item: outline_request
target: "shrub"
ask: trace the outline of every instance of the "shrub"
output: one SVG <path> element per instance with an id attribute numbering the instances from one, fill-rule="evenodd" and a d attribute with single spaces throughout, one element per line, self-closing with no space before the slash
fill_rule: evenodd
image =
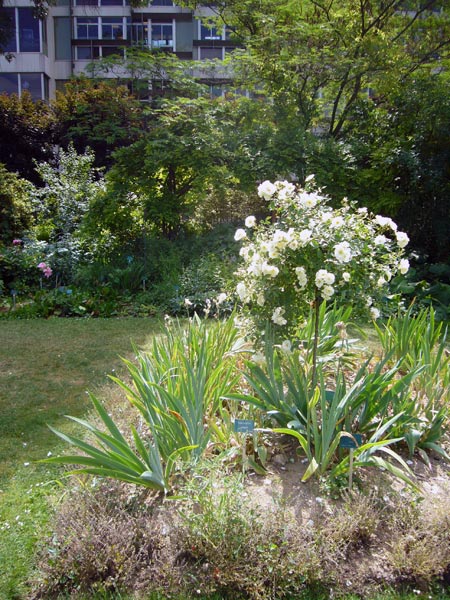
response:
<path id="1" fill-rule="evenodd" d="M 330 207 L 330 200 L 312 187 L 312 177 L 308 177 L 305 190 L 285 181 L 264 182 L 258 187 L 259 195 L 269 201 L 274 219 L 257 224 L 254 216 L 246 218 L 246 229 L 237 229 L 235 239 L 243 242 L 240 252 L 243 262 L 237 273 L 238 281 L 236 290 L 251 328 L 251 336 L 259 341 L 268 321 L 275 326 L 277 339 L 291 339 L 296 336 L 297 328 L 313 304 L 317 307 L 323 301 L 336 300 L 338 305 L 351 305 L 358 311 L 371 314 L 372 318 L 380 316 L 379 301 L 385 293 L 390 280 L 397 272 L 406 273 L 409 267 L 408 259 L 402 258 L 404 248 L 408 242 L 408 235 L 399 231 L 393 220 L 379 215 L 371 216 L 365 208 L 357 208 L 344 199 L 338 209 Z"/>

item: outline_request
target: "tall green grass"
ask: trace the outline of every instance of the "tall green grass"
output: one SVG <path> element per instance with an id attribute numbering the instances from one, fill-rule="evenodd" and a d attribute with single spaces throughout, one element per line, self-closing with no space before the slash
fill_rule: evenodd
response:
<path id="1" fill-rule="evenodd" d="M 133 343 L 140 347 L 148 346 L 159 325 L 150 319 L 75 320 L 51 319 L 47 320 L 0 321 L 0 598 L 7 600 L 26 597 L 24 582 L 30 571 L 34 547 L 47 525 L 50 515 L 48 496 L 58 497 L 58 483 L 53 481 L 55 471 L 34 462 L 56 452 L 60 446 L 58 440 L 46 425 L 51 425 L 70 433 L 75 426 L 62 417 L 66 414 L 82 416 L 90 406 L 87 390 L 94 391 L 108 382 L 108 375 L 120 373 L 124 366 L 118 355 L 130 356 Z"/>

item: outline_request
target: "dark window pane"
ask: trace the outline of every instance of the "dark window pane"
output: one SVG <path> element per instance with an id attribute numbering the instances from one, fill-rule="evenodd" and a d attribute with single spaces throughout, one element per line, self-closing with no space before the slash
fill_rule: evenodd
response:
<path id="1" fill-rule="evenodd" d="M 122 17 L 102 17 L 102 39 L 119 39 L 123 38 L 123 22 Z"/>
<path id="2" fill-rule="evenodd" d="M 97 18 L 90 18 L 84 17 L 82 18 L 78 17 L 77 20 L 77 39 L 98 39 L 98 22 Z"/>
<path id="3" fill-rule="evenodd" d="M 77 60 L 91 60 L 99 57 L 100 54 L 98 46 L 79 46 L 76 48 L 77 52 Z"/>
<path id="4" fill-rule="evenodd" d="M 212 27 L 206 26 L 202 24 L 201 27 L 201 39 L 204 40 L 221 40 L 221 31 L 215 27 Z"/>
<path id="5" fill-rule="evenodd" d="M 101 0 L 101 5 L 104 6 L 122 6 L 123 4 L 123 0 Z"/>
<path id="6" fill-rule="evenodd" d="M 222 59 L 222 48 L 200 48 L 200 60 Z"/>
<path id="7" fill-rule="evenodd" d="M 55 57 L 56 60 L 70 60 L 72 56 L 71 45 L 71 22 L 70 17 L 54 17 Z"/>
<path id="8" fill-rule="evenodd" d="M 31 95 L 34 100 L 43 99 L 42 88 L 42 78 L 40 73 L 21 73 L 21 85 L 22 93 L 28 91 Z"/>
<path id="9" fill-rule="evenodd" d="M 18 77 L 16 73 L 0 73 L 0 94 L 5 92 L 9 94 L 14 94 L 12 93 L 18 94 Z"/>
<path id="10" fill-rule="evenodd" d="M 154 6 L 173 6 L 173 4 L 172 0 L 152 0 L 151 4 Z"/>
<path id="11" fill-rule="evenodd" d="M 115 46 L 103 46 L 102 49 L 102 56 L 105 57 L 113 55 L 119 56 L 123 56 L 124 55 L 123 48 L 122 48 Z"/>
<path id="12" fill-rule="evenodd" d="M 173 47 L 173 28 L 172 24 L 152 24 L 152 28 L 151 32 L 152 38 L 152 47 Z"/>
<path id="13" fill-rule="evenodd" d="M 7 36 L 7 37 L 3 46 L 3 50 L 6 52 L 17 52 L 16 37 L 16 31 L 15 8 L 2 8 L 0 11 L 0 28 Z"/>
<path id="14" fill-rule="evenodd" d="M 18 8 L 19 16 L 19 52 L 40 52 L 39 20 L 33 17 L 32 10 L 31 8 Z"/>

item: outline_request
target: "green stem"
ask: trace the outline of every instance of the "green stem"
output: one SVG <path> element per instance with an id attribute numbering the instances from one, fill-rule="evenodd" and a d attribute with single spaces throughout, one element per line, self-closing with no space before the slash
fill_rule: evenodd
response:
<path id="1" fill-rule="evenodd" d="M 317 381 L 317 356 L 318 352 L 319 332 L 320 306 L 320 297 L 316 291 L 314 306 L 314 311 L 313 315 L 314 321 L 314 333 L 313 342 L 312 375 L 312 390 L 314 391 Z"/>

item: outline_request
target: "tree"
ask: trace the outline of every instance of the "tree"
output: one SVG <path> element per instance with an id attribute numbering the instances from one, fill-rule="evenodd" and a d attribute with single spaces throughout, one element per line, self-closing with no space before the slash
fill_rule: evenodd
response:
<path id="1" fill-rule="evenodd" d="M 450 104 L 448 75 L 426 74 L 412 80 L 401 92 L 393 90 L 382 105 L 364 104 L 359 106 L 360 113 L 355 120 L 348 136 L 348 147 L 354 158 L 353 180 L 360 196 L 366 199 L 373 210 L 388 212 L 393 217 L 410 233 L 414 246 L 427 254 L 431 262 L 448 261 L 450 257 Z"/>
<path id="2" fill-rule="evenodd" d="M 119 235 L 117 222 L 123 230 L 123 218 L 130 218 L 128 229 L 136 228 L 138 222 L 168 237 L 175 237 L 188 221 L 195 207 L 199 208 L 212 189 L 219 193 L 231 188 L 250 189 L 258 175 L 257 152 L 254 145 L 257 135 L 252 138 L 250 122 L 255 107 L 245 99 L 237 99 L 228 101 L 199 98 L 163 102 L 150 131 L 130 147 L 119 150 L 114 154 L 115 163 L 107 176 L 107 197 L 100 198 L 97 206 L 93 207 L 96 220 L 104 225 L 107 216 L 109 230 Z M 103 218 L 95 212 L 97 207 L 102 210 Z"/>
<path id="3" fill-rule="evenodd" d="M 443 0 L 430 0 L 418 3 L 401 0 L 341 0 L 337 1 L 303 0 L 295 2 L 288 0 L 220 0 L 211 6 L 218 16 L 226 22 L 244 44 L 245 48 L 235 66 L 245 82 L 264 83 L 267 94 L 296 106 L 299 112 L 299 126 L 307 129 L 319 125 L 321 133 L 337 138 L 343 136 L 350 111 L 360 95 L 371 88 L 379 95 L 394 85 L 403 85 L 416 71 L 442 65 L 448 59 L 450 44 L 450 15 Z"/>
<path id="4" fill-rule="evenodd" d="M 0 160 L 9 171 L 17 171 L 19 176 L 37 184 L 41 182 L 34 168 L 34 160 L 39 161 L 51 160 L 53 150 L 55 121 L 50 108 L 45 102 L 41 101 L 34 102 L 28 92 L 24 92 L 20 98 L 16 95 L 0 94 L 0 138 L 2 142 L 0 146 Z"/>
<path id="5" fill-rule="evenodd" d="M 143 106 L 128 90 L 125 86 L 118 85 L 116 81 L 95 81 L 86 77 L 79 77 L 68 82 L 65 86 L 64 93 L 58 91 L 56 99 L 52 106 L 58 126 L 58 141 L 66 147 L 71 142 L 80 154 L 88 147 L 92 149 L 95 155 L 95 166 L 111 167 L 111 155 L 114 150 L 131 144 L 137 140 L 146 127 Z"/>

